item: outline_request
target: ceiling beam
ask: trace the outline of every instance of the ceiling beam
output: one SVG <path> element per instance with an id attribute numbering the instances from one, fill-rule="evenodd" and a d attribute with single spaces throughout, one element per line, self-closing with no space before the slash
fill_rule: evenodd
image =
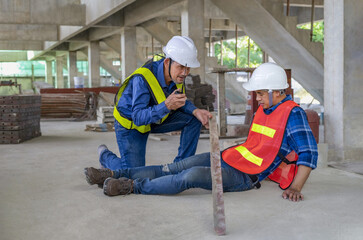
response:
<path id="1" fill-rule="evenodd" d="M 83 4 L 75 4 L 69 1 L 49 0 L 46 1 L 42 0 L 28 0 L 6 1 L 2 0 L 0 6 L 0 22 L 10 24 L 43 24 L 66 25 L 85 25 L 86 15 L 86 6 Z"/>
<path id="2" fill-rule="evenodd" d="M 81 49 L 86 48 L 88 47 L 89 43 L 88 41 L 84 41 L 80 42 L 70 42 L 69 45 L 69 51 L 77 51 Z"/>
<path id="3" fill-rule="evenodd" d="M 55 25 L 23 24 L 0 24 L 0 40 L 6 40 L 11 41 L 16 40 L 27 41 L 25 40 L 36 41 L 54 41 L 58 40 L 58 27 Z"/>
<path id="4" fill-rule="evenodd" d="M 167 8 L 172 6 L 173 5 L 183 2 L 182 0 L 167 0 L 169 1 L 161 0 L 152 0 L 154 1 L 146 0 L 141 0 L 131 4 L 124 9 L 125 26 L 135 26 L 154 18 L 155 18 L 163 14 L 163 11 Z"/>
<path id="5" fill-rule="evenodd" d="M 289 3 L 290 6 L 299 7 L 311 7 L 312 0 L 290 0 Z M 314 0 L 314 6 L 318 8 L 323 8 L 324 6 L 324 0 Z M 285 1 L 284 4 L 285 5 L 287 5 Z"/>
<path id="6" fill-rule="evenodd" d="M 123 26 L 124 24 L 124 13 L 121 9 L 119 12 L 117 12 L 92 26 L 97 27 L 115 27 L 119 28 Z"/>
<path id="7" fill-rule="evenodd" d="M 88 32 L 89 37 L 89 41 L 95 41 L 103 39 L 111 36 L 116 34 L 120 34 L 120 32 L 121 28 L 90 28 Z"/>
<path id="8" fill-rule="evenodd" d="M 150 20 L 139 25 L 142 27 L 152 36 L 163 45 L 166 45 L 167 43 L 171 38 L 175 34 L 166 27 L 166 20 L 164 21 L 161 19 L 154 19 Z"/>
<path id="9" fill-rule="evenodd" d="M 27 50 L 42 51 L 43 49 L 43 42 L 41 41 L 25 41 L 13 40 L 11 41 L 0 41 L 0 50 Z"/>

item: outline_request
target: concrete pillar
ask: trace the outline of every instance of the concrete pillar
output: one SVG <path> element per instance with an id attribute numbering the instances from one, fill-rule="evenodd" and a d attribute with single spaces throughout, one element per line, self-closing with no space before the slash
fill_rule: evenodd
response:
<path id="1" fill-rule="evenodd" d="M 100 50 L 99 41 L 92 41 L 89 43 L 88 52 L 88 64 L 89 68 L 88 83 L 88 87 L 96 87 L 100 86 Z"/>
<path id="2" fill-rule="evenodd" d="M 361 49 L 363 49 L 363 34 L 361 30 L 361 24 L 363 21 L 363 2 L 359 0 L 343 1 L 345 0 L 333 0 L 324 2 L 325 32 L 324 55 L 324 107 L 325 139 L 329 146 L 329 161 L 333 161 L 337 162 L 355 160 L 362 160 L 363 150 L 363 108 L 360 106 L 363 100 L 362 69 L 363 55 Z"/>
<path id="3" fill-rule="evenodd" d="M 68 63 L 67 61 L 68 69 L 68 85 L 70 88 L 74 88 L 74 77 L 77 76 L 77 64 L 76 51 L 72 51 L 68 52 Z"/>
<path id="4" fill-rule="evenodd" d="M 205 46 L 204 33 L 204 0 L 187 0 L 185 9 L 181 12 L 181 36 L 188 36 L 192 38 L 197 48 L 198 52 L 198 59 L 200 63 L 200 67 L 196 69 L 192 69 L 191 72 L 193 74 L 199 74 L 202 82 L 205 82 L 205 58 L 207 51 Z"/>
<path id="5" fill-rule="evenodd" d="M 64 84 L 63 69 L 63 56 L 57 56 L 56 59 L 56 76 L 55 87 L 58 88 L 64 88 Z"/>
<path id="6" fill-rule="evenodd" d="M 54 82 L 52 72 L 52 61 L 46 61 L 46 81 L 47 83 L 53 85 L 54 87 Z"/>
<path id="7" fill-rule="evenodd" d="M 122 77 L 121 81 L 123 81 L 132 73 L 136 70 L 137 66 L 137 50 L 136 31 L 136 27 L 123 27 L 121 30 L 121 71 Z"/>

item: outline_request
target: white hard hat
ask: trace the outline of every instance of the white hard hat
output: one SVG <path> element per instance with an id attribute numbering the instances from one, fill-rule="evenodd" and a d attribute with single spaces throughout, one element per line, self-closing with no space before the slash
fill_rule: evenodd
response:
<path id="1" fill-rule="evenodd" d="M 188 37 L 184 36 L 173 36 L 169 41 L 165 47 L 163 47 L 163 52 L 165 53 L 166 57 L 166 58 L 170 58 L 174 61 L 175 61 L 184 66 L 195 68 L 199 67 L 200 65 L 199 61 L 197 59 L 197 50 L 192 39 Z"/>
<path id="2" fill-rule="evenodd" d="M 278 65 L 274 63 L 264 63 L 257 67 L 254 71 L 251 78 L 248 82 L 243 84 L 243 86 L 247 91 L 268 90 L 279 90 L 288 88 L 289 84 L 287 82 L 287 78 L 286 73 L 284 69 Z"/>

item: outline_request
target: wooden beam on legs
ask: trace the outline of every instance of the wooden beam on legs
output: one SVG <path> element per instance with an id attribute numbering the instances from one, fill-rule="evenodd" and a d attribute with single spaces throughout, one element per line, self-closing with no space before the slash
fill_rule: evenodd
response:
<path id="1" fill-rule="evenodd" d="M 213 206 L 214 226 L 215 232 L 219 235 L 225 235 L 226 231 L 225 216 L 224 207 L 223 188 L 221 168 L 220 150 L 219 143 L 219 137 L 217 123 L 215 113 L 209 121 L 210 141 L 211 149 L 210 154 L 211 168 L 212 186 Z"/>

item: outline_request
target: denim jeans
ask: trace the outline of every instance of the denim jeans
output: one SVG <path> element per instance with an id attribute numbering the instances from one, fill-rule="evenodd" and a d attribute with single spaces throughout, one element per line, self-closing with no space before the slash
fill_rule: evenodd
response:
<path id="1" fill-rule="evenodd" d="M 145 159 L 146 145 L 149 133 L 142 134 L 136 130 L 130 130 L 123 127 L 115 120 L 115 127 L 116 137 L 121 157 L 119 157 L 111 151 L 107 150 L 102 153 L 99 159 L 101 166 L 113 170 L 118 169 L 135 168 L 133 167 L 145 166 Z M 176 162 L 187 157 L 194 155 L 196 151 L 200 133 L 201 125 L 200 121 L 192 115 L 184 113 L 180 111 L 175 111 L 169 115 L 167 119 L 161 124 L 151 124 L 151 133 L 164 133 L 174 131 L 181 130 L 180 141 L 180 145 L 178 149 L 178 153 L 174 160 Z"/>
<path id="2" fill-rule="evenodd" d="M 201 188 L 211 190 L 212 188 L 212 183 L 210 165 L 210 153 L 203 153 L 183 159 L 181 161 L 163 165 L 141 167 L 126 169 L 121 169 L 114 171 L 114 178 L 127 177 L 125 178 L 134 179 L 133 190 L 135 194 L 176 194 L 190 188 Z M 248 175 L 233 168 L 227 164 L 222 159 L 222 170 L 223 191 L 228 192 L 243 191 L 248 190 L 254 187 L 254 184 Z"/>

